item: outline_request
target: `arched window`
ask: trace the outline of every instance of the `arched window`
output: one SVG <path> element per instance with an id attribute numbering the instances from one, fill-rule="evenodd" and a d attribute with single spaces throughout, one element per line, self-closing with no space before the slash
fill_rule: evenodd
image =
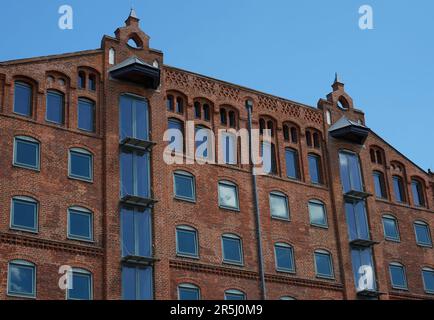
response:
<path id="1" fill-rule="evenodd" d="M 285 141 L 289 141 L 290 139 L 289 130 L 288 126 L 284 124 L 283 127 L 283 133 L 284 139 Z"/>
<path id="2" fill-rule="evenodd" d="M 177 153 L 182 153 L 184 150 L 184 124 L 183 122 L 179 120 L 174 118 L 170 118 L 168 121 L 168 127 L 170 136 L 170 140 L 169 143 L 172 147 L 174 152 Z"/>
<path id="3" fill-rule="evenodd" d="M 376 161 L 378 164 L 382 164 L 383 163 L 382 158 L 382 152 L 380 150 L 376 150 Z"/>
<path id="4" fill-rule="evenodd" d="M 320 156 L 317 155 L 312 153 L 313 154 L 308 154 L 309 175 L 310 175 L 311 182 L 314 184 L 323 184 L 322 165 Z"/>
<path id="5" fill-rule="evenodd" d="M 426 222 L 422 221 L 415 221 L 414 224 L 415 235 L 417 244 L 424 247 L 432 247 L 432 241 L 430 229 L 429 225 Z"/>
<path id="6" fill-rule="evenodd" d="M 422 276 L 424 287 L 425 292 L 427 293 L 434 294 L 434 269 L 426 267 L 422 269 Z"/>
<path id="7" fill-rule="evenodd" d="M 166 106 L 167 110 L 173 112 L 174 110 L 174 99 L 173 95 L 168 95 L 166 101 Z"/>
<path id="8" fill-rule="evenodd" d="M 313 143 L 315 148 L 320 148 L 320 137 L 318 132 L 314 132 L 313 135 Z"/>
<path id="9" fill-rule="evenodd" d="M 307 130 L 306 133 L 306 142 L 308 147 L 312 147 L 312 136 L 311 132 Z"/>
<path id="10" fill-rule="evenodd" d="M 63 125 L 65 120 L 65 100 L 64 95 L 62 92 L 51 90 L 47 90 L 46 107 L 46 121 L 57 124 Z"/>
<path id="11" fill-rule="evenodd" d="M 242 265 L 244 260 L 243 257 L 242 242 L 240 237 L 236 235 L 232 234 L 222 234 L 222 244 L 223 262 L 229 264 Z"/>
<path id="12" fill-rule="evenodd" d="M 236 126 L 235 112 L 233 111 L 229 111 L 229 125 L 231 128 L 235 128 Z"/>
<path id="13" fill-rule="evenodd" d="M 69 150 L 69 177 L 73 179 L 88 181 L 88 182 L 93 180 L 93 158 L 92 154 L 88 151 L 84 149 L 78 148 L 73 148 Z"/>
<path id="14" fill-rule="evenodd" d="M 308 205 L 310 221 L 311 225 L 320 227 L 324 227 L 327 228 L 328 224 L 326 209 L 325 205 L 322 201 L 314 199 L 313 200 L 309 200 Z"/>
<path id="15" fill-rule="evenodd" d="M 226 209 L 238 211 L 239 209 L 239 205 L 238 186 L 234 183 L 230 181 L 225 180 L 221 180 L 218 184 L 218 191 L 219 207 Z"/>
<path id="16" fill-rule="evenodd" d="M 78 76 L 78 88 L 81 89 L 85 89 L 86 87 L 86 73 L 83 71 L 79 71 Z"/>
<path id="17" fill-rule="evenodd" d="M 374 171 L 373 174 L 374 185 L 375 193 L 376 197 L 380 199 L 385 199 L 387 198 L 386 191 L 384 175 L 382 172 L 378 171 Z"/>
<path id="18" fill-rule="evenodd" d="M 184 171 L 175 171 L 173 175 L 174 175 L 174 195 L 176 199 L 194 202 L 196 200 L 195 185 L 195 179 L 193 175 L 188 172 Z"/>
<path id="19" fill-rule="evenodd" d="M 184 102 L 183 98 L 179 97 L 177 97 L 176 102 L 176 112 L 180 114 L 183 114 L 184 112 Z"/>
<path id="20" fill-rule="evenodd" d="M 142 47 L 142 43 L 140 39 L 137 35 L 135 35 L 135 34 L 131 36 L 127 43 L 131 48 L 137 49 L 141 49 Z"/>
<path id="21" fill-rule="evenodd" d="M 276 267 L 277 271 L 284 272 L 291 272 L 291 273 L 295 272 L 294 253 L 293 247 L 290 245 L 286 243 L 276 243 L 274 246 Z"/>
<path id="22" fill-rule="evenodd" d="M 405 268 L 401 263 L 393 262 L 389 264 L 389 270 L 392 287 L 395 289 L 402 289 L 406 290 L 407 288 L 407 282 Z"/>
<path id="23" fill-rule="evenodd" d="M 334 279 L 334 274 L 333 263 L 331 255 L 328 251 L 322 250 L 315 250 L 314 254 L 316 275 L 319 278 Z"/>
<path id="24" fill-rule="evenodd" d="M 405 203 L 406 201 L 406 195 L 404 187 L 404 185 L 402 177 L 396 175 L 392 177 L 393 182 L 393 186 L 395 198 L 396 201 L 400 203 Z"/>
<path id="25" fill-rule="evenodd" d="M 291 127 L 291 142 L 295 144 L 298 143 L 298 131 L 296 127 Z"/>
<path id="26" fill-rule="evenodd" d="M 89 210 L 85 208 L 75 206 L 68 208 L 68 238 L 73 240 L 88 241 L 93 241 L 93 213 Z"/>
<path id="27" fill-rule="evenodd" d="M 36 297 L 36 265 L 28 261 L 22 260 L 14 260 L 9 262 L 8 267 L 8 278 L 7 294 L 11 296 L 34 298 Z"/>
<path id="28" fill-rule="evenodd" d="M 283 296 L 278 300 L 296 300 L 296 298 L 289 296 Z"/>
<path id="29" fill-rule="evenodd" d="M 280 219 L 289 220 L 289 212 L 288 199 L 286 195 L 282 193 L 277 191 L 272 191 L 269 196 L 269 200 L 271 216 L 274 218 Z"/>
<path id="30" fill-rule="evenodd" d="M 13 112 L 20 115 L 30 117 L 32 116 L 32 101 L 33 97 L 32 86 L 24 82 L 18 81 L 14 81 L 14 103 Z"/>
<path id="31" fill-rule="evenodd" d="M 90 74 L 89 77 L 89 90 L 94 91 L 96 90 L 96 76 L 94 74 Z"/>
<path id="32" fill-rule="evenodd" d="M 34 170 L 40 170 L 40 143 L 35 139 L 31 137 L 23 136 L 16 136 L 14 139 L 13 165 L 19 167 Z"/>
<path id="33" fill-rule="evenodd" d="M 16 196 L 12 198 L 10 225 L 12 229 L 37 233 L 38 231 L 38 202 L 34 199 L 29 197 L 23 196 Z"/>
<path id="34" fill-rule="evenodd" d="M 386 240 L 398 242 L 400 241 L 400 237 L 397 219 L 393 216 L 388 214 L 382 216 L 384 235 Z"/>
<path id="35" fill-rule="evenodd" d="M 425 205 L 424 187 L 422 182 L 420 180 L 413 178 L 411 182 L 411 186 L 412 190 L 414 205 L 418 207 L 424 207 Z"/>
<path id="36" fill-rule="evenodd" d="M 227 300 L 246 300 L 246 296 L 245 293 L 239 290 L 232 289 L 230 290 L 226 290 L 224 295 L 224 299 Z"/>
<path id="37" fill-rule="evenodd" d="M 199 257 L 198 235 L 197 230 L 189 226 L 182 225 L 176 227 L 176 245 L 177 255 L 181 256 L 194 257 Z"/>
<path id="38" fill-rule="evenodd" d="M 326 112 L 326 123 L 329 125 L 331 125 L 332 122 L 331 113 L 328 109 Z"/>
<path id="39" fill-rule="evenodd" d="M 92 273 L 84 269 L 78 268 L 73 268 L 71 276 L 72 284 L 71 288 L 67 292 L 67 300 L 93 300 L 93 286 Z"/>
<path id="40" fill-rule="evenodd" d="M 109 63 L 110 65 L 114 65 L 115 63 L 115 52 L 114 48 L 110 48 L 109 51 Z"/>
<path id="41" fill-rule="evenodd" d="M 287 177 L 291 179 L 300 179 L 300 176 L 299 155 L 297 150 L 290 148 L 286 148 L 285 151 L 286 171 Z"/>
<path id="42" fill-rule="evenodd" d="M 220 111 L 220 121 L 222 125 L 227 125 L 227 117 L 226 110 L 223 108 L 221 108 Z"/>
<path id="43" fill-rule="evenodd" d="M 200 288 L 195 285 L 188 283 L 184 283 L 179 285 L 178 286 L 178 300 L 185 300 L 187 301 L 200 300 Z"/>
<path id="44" fill-rule="evenodd" d="M 197 119 L 201 119 L 201 106 L 200 102 L 196 101 L 195 103 L 194 101 L 194 108 L 195 118 Z"/>
<path id="45" fill-rule="evenodd" d="M 203 119 L 206 121 L 210 121 L 210 108 L 209 104 L 206 104 L 206 102 L 203 106 Z"/>
<path id="46" fill-rule="evenodd" d="M 270 130 L 270 133 L 273 138 L 274 134 L 274 126 L 273 121 L 269 120 L 267 123 L 267 129 Z"/>
<path id="47" fill-rule="evenodd" d="M 266 128 L 265 121 L 264 119 L 260 119 L 259 122 L 260 135 L 263 135 L 264 131 Z"/>
<path id="48" fill-rule="evenodd" d="M 95 103 L 91 100 L 84 98 L 79 98 L 78 101 L 78 129 L 83 130 L 89 132 L 95 132 L 95 116 L 96 112 L 95 107 Z"/>

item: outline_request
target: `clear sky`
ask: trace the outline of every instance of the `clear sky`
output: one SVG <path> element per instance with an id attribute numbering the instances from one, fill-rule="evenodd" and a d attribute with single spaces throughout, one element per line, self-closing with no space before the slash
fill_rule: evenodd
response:
<path id="1" fill-rule="evenodd" d="M 368 125 L 400 151 L 424 169 L 434 168 L 434 1 L 425 0 L 252 0 L 65 0 L 8 0 L 0 4 L 0 26 L 2 31 L 0 49 L 0 61 L 98 48 L 103 34 L 113 35 L 114 30 L 123 24 L 133 4 L 140 18 L 143 30 L 151 36 L 151 46 L 165 52 L 165 63 L 287 98 L 313 106 L 330 91 L 334 73 L 338 71 L 357 107 L 365 111 Z M 60 30 L 58 8 L 64 4 L 72 6 L 74 14 L 73 30 Z M 359 7 L 366 4 L 373 8 L 374 30 L 359 29 Z"/>

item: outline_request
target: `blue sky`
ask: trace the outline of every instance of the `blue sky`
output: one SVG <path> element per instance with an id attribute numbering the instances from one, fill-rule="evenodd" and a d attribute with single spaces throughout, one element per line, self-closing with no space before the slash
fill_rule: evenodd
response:
<path id="1" fill-rule="evenodd" d="M 415 1 L 405 0 L 305 0 L 301 1 L 283 0 L 109 0 L 39 0 L 14 0 L 1 3 L 0 24 L 3 31 L 0 53 L 0 61 L 12 59 L 98 48 L 103 34 L 112 35 L 115 29 L 122 25 L 133 4 L 141 20 L 141 26 L 151 37 L 151 47 L 165 51 L 165 63 L 315 106 L 318 100 L 329 92 L 335 71 L 339 72 L 357 107 L 364 110 L 370 127 L 424 169 L 434 168 L 434 43 L 433 39 L 434 21 L 434 2 L 426 0 Z M 58 26 L 58 8 L 65 3 L 74 8 L 74 30 L 60 30 Z M 366 4 L 373 6 L 374 30 L 361 30 L 358 25 L 359 7 Z"/>

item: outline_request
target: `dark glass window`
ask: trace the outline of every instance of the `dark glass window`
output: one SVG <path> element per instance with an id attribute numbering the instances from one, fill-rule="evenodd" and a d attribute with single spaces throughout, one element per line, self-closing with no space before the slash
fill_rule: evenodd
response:
<path id="1" fill-rule="evenodd" d="M 283 194 L 279 192 L 271 192 L 269 198 L 271 216 L 275 218 L 284 219 L 288 220 L 289 218 L 288 200 L 286 196 Z"/>
<path id="2" fill-rule="evenodd" d="M 312 147 L 312 135 L 310 131 L 306 131 L 306 142 L 308 147 Z"/>
<path id="3" fill-rule="evenodd" d="M 434 269 L 428 268 L 424 268 L 422 271 L 422 275 L 424 286 L 425 292 L 433 294 L 434 292 Z"/>
<path id="4" fill-rule="evenodd" d="M 367 290 L 371 291 L 376 290 L 375 271 L 374 271 L 372 255 L 372 248 L 353 248 L 351 251 L 354 278 L 357 291 L 358 292 Z"/>
<path id="5" fill-rule="evenodd" d="M 72 288 L 68 290 L 68 300 L 92 300 L 92 276 L 88 271 L 76 269 L 72 271 Z"/>
<path id="6" fill-rule="evenodd" d="M 29 262 L 20 260 L 14 260 L 9 263 L 8 272 L 8 295 L 30 297 L 36 297 L 36 269 L 35 265 Z"/>
<path id="7" fill-rule="evenodd" d="M 405 268 L 401 264 L 393 263 L 389 265 L 389 269 L 392 286 L 393 288 L 400 289 L 407 289 L 407 282 L 405 272 Z"/>
<path id="8" fill-rule="evenodd" d="M 227 125 L 227 117 L 226 110 L 222 108 L 220 110 L 220 121 L 222 125 Z"/>
<path id="9" fill-rule="evenodd" d="M 286 171 L 287 177 L 293 179 L 299 179 L 299 169 L 298 152 L 295 150 L 287 148 L 286 150 L 285 148 Z"/>
<path id="10" fill-rule="evenodd" d="M 283 125 L 283 133 L 284 139 L 285 141 L 289 141 L 290 140 L 289 129 L 287 125 Z"/>
<path id="11" fill-rule="evenodd" d="M 348 228 L 350 241 L 355 240 L 363 239 L 364 240 L 369 240 L 370 238 L 368 225 L 367 221 L 366 210 L 364 201 L 351 201 L 349 200 L 345 202 L 345 208 Z"/>
<path id="12" fill-rule="evenodd" d="M 275 245 L 275 249 L 276 267 L 278 271 L 294 272 L 295 270 L 294 260 L 293 253 L 293 249 L 290 245 L 283 243 L 279 243 Z"/>
<path id="13" fill-rule="evenodd" d="M 246 297 L 244 293 L 238 290 L 228 290 L 226 291 L 225 292 L 225 300 L 246 300 Z"/>
<path id="14" fill-rule="evenodd" d="M 121 154 L 120 165 L 121 163 L 121 196 L 124 197 L 128 195 L 133 196 L 138 196 L 144 198 L 150 198 L 149 166 L 149 153 L 139 151 L 123 150 Z"/>
<path id="15" fill-rule="evenodd" d="M 20 230 L 36 232 L 38 229 L 38 206 L 37 202 L 32 199 L 25 197 L 16 197 L 12 199 L 11 222 L 11 228 Z"/>
<path id="16" fill-rule="evenodd" d="M 296 128 L 295 127 L 291 127 L 291 142 L 294 143 L 298 143 L 298 132 Z"/>
<path id="17" fill-rule="evenodd" d="M 358 191 L 363 191 L 363 188 L 361 174 L 359 163 L 359 159 L 357 155 L 352 153 L 346 152 L 340 152 L 339 157 L 340 161 L 340 165 L 341 181 L 343 187 L 344 193 L 346 193 L 353 190 Z"/>
<path id="18" fill-rule="evenodd" d="M 153 272 L 152 267 L 148 267 L 128 266 L 124 265 L 122 268 L 122 296 L 123 300 L 153 300 L 153 291 L 152 282 Z"/>
<path id="19" fill-rule="evenodd" d="M 385 238 L 388 240 L 396 241 L 400 241 L 400 238 L 399 233 L 397 220 L 392 216 L 388 215 L 384 215 L 386 216 L 383 216 L 383 226 Z"/>
<path id="20" fill-rule="evenodd" d="M 197 119 L 201 119 L 201 106 L 200 102 L 195 102 L 194 105 L 195 118 Z"/>
<path id="21" fill-rule="evenodd" d="M 235 128 L 236 126 L 236 121 L 235 112 L 233 111 L 229 111 L 229 125 L 231 128 Z"/>
<path id="22" fill-rule="evenodd" d="M 176 236 L 177 254 L 181 255 L 185 255 L 194 257 L 198 257 L 198 249 L 197 234 L 196 230 L 190 227 L 184 226 L 180 226 L 176 228 Z"/>
<path id="23" fill-rule="evenodd" d="M 308 156 L 309 170 L 310 178 L 312 183 L 315 184 L 322 184 L 322 175 L 320 165 L 320 157 L 316 155 L 310 154 Z"/>
<path id="24" fill-rule="evenodd" d="M 142 140 L 149 140 L 148 112 L 148 102 L 144 99 L 128 95 L 122 95 L 120 99 L 120 139 L 122 140 L 126 138 L 134 138 Z"/>
<path id="25" fill-rule="evenodd" d="M 78 102 L 78 128 L 82 130 L 90 132 L 94 132 L 95 130 L 95 105 L 92 101 L 85 99 L 79 99 Z"/>
<path id="26" fill-rule="evenodd" d="M 385 199 L 386 197 L 385 185 L 384 181 L 384 177 L 382 173 L 380 172 L 375 171 L 373 174 L 374 184 L 376 197 L 378 198 Z"/>
<path id="27" fill-rule="evenodd" d="M 314 132 L 313 135 L 313 139 L 314 147 L 316 148 L 320 148 L 320 137 L 318 133 L 316 132 Z"/>
<path id="28" fill-rule="evenodd" d="M 331 256 L 330 253 L 326 252 L 327 251 L 317 250 L 319 251 L 315 251 L 315 267 L 317 277 L 326 278 L 334 278 L 334 274 Z"/>
<path id="29" fill-rule="evenodd" d="M 29 117 L 32 115 L 32 87 L 25 83 L 16 81 L 14 88 L 14 113 Z"/>
<path id="30" fill-rule="evenodd" d="M 57 124 L 63 124 L 64 122 L 64 95 L 61 93 L 54 91 L 48 91 L 47 93 L 46 116 L 46 120 Z"/>
<path id="31" fill-rule="evenodd" d="M 68 208 L 68 237 L 72 239 L 92 241 L 93 237 L 93 230 L 92 213 L 86 209 L 78 208 Z"/>
<path id="32" fill-rule="evenodd" d="M 80 89 L 84 89 L 86 86 L 86 74 L 83 72 L 79 72 L 78 77 L 78 88 Z"/>
<path id="33" fill-rule="evenodd" d="M 144 257 L 152 257 L 152 241 L 151 218 L 151 214 L 150 209 L 141 209 L 130 207 L 124 207 L 121 208 L 121 225 L 122 247 L 122 256 L 125 257 L 129 256 Z"/>
<path id="34" fill-rule="evenodd" d="M 243 264 L 243 255 L 242 250 L 241 239 L 238 237 L 234 235 L 223 235 L 222 237 L 223 259 L 224 262 L 234 264 Z"/>
<path id="35" fill-rule="evenodd" d="M 172 95 L 168 95 L 166 101 L 166 107 L 168 111 L 172 111 L 173 113 L 174 109 L 174 97 Z"/>
<path id="36" fill-rule="evenodd" d="M 402 178 L 397 176 L 394 176 L 393 179 L 393 183 L 395 198 L 396 201 L 401 203 L 405 202 L 405 195 L 403 183 Z"/>
<path id="37" fill-rule="evenodd" d="M 203 107 L 203 117 L 205 121 L 210 121 L 210 106 L 208 104 L 204 104 Z"/>
<path id="38" fill-rule="evenodd" d="M 94 75 L 90 75 L 89 78 L 89 90 L 95 91 L 96 89 L 96 76 Z"/>
<path id="39" fill-rule="evenodd" d="M 184 149 L 183 144 L 183 139 L 184 133 L 183 122 L 180 121 L 176 119 L 169 119 L 168 126 L 170 137 L 169 145 L 172 147 L 173 151 L 177 152 L 178 153 L 182 153 Z"/>
<path id="40" fill-rule="evenodd" d="M 84 150 L 80 149 L 71 149 L 70 152 L 70 158 L 69 175 L 70 177 L 90 181 L 93 179 L 93 159 L 92 155 L 88 152 Z"/>
<path id="41" fill-rule="evenodd" d="M 413 199 L 415 205 L 419 207 L 421 207 L 425 206 L 425 202 L 424 195 L 423 186 L 421 182 L 417 180 L 412 180 L 411 187 L 412 187 Z"/>
<path id="42" fill-rule="evenodd" d="M 324 203 L 318 200 L 310 200 L 308 204 L 309 211 L 310 223 L 313 225 L 323 227 L 327 227 L 328 224 L 327 219 L 326 211 Z"/>
<path id="43" fill-rule="evenodd" d="M 432 243 L 431 236 L 428 224 L 422 221 L 416 221 L 414 224 L 416 239 L 417 244 L 421 245 L 422 246 L 427 246 L 431 247 Z"/>
<path id="44" fill-rule="evenodd" d="M 189 284 L 182 284 L 178 286 L 178 299 L 180 300 L 189 301 L 200 300 L 200 292 L 199 288 L 193 285 Z"/>
<path id="45" fill-rule="evenodd" d="M 180 97 L 179 96 L 176 100 L 176 112 L 182 114 L 184 113 L 184 100 Z"/>
<path id="46" fill-rule="evenodd" d="M 40 158 L 39 143 L 35 140 L 28 137 L 15 137 L 14 148 L 14 165 L 26 168 L 39 170 L 40 164 L 39 156 Z"/>
<path id="47" fill-rule="evenodd" d="M 238 190 L 237 186 L 234 184 L 228 181 L 220 181 L 218 185 L 219 206 L 228 209 L 239 210 Z"/>
<path id="48" fill-rule="evenodd" d="M 179 172 L 179 171 L 174 173 L 174 192 L 175 198 L 181 199 L 184 200 L 195 201 L 196 197 L 195 192 L 195 181 L 194 177 L 190 174 L 185 172 Z"/>

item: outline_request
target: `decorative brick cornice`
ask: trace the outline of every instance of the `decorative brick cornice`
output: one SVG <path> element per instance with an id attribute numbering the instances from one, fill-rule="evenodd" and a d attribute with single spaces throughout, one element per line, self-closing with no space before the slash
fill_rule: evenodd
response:
<path id="1" fill-rule="evenodd" d="M 3 243 L 11 245 L 16 245 L 29 247 L 47 250 L 53 250 L 62 251 L 74 254 L 90 256 L 103 256 L 103 249 L 99 247 L 94 247 L 83 245 L 72 244 L 56 241 L 44 239 L 22 235 L 5 233 L 0 233 L 0 243 Z"/>
<path id="2" fill-rule="evenodd" d="M 218 266 L 205 264 L 186 261 L 170 260 L 170 267 L 174 269 L 185 270 L 189 271 L 207 273 L 222 276 L 234 277 L 259 281 L 259 273 L 254 271 L 238 269 L 222 266 Z M 280 275 L 266 274 L 266 281 L 271 282 L 299 286 L 332 290 L 337 291 L 342 291 L 343 288 L 342 284 L 334 283 L 329 283 L 324 281 L 305 279 L 298 278 Z"/>

